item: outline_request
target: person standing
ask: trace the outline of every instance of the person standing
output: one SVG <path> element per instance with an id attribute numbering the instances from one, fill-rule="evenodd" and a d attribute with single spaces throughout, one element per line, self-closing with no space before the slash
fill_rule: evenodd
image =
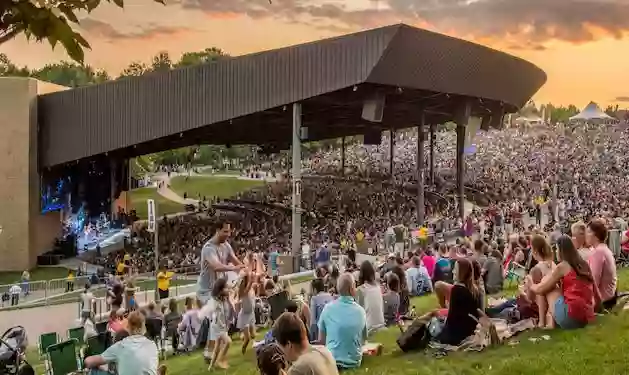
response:
<path id="1" fill-rule="evenodd" d="M 96 324 L 94 320 L 93 311 L 94 304 L 95 300 L 95 297 L 91 291 L 91 284 L 87 283 L 83 292 L 80 297 L 81 305 L 81 325 L 84 325 L 88 319 L 91 320 L 94 325 Z"/>
<path id="2" fill-rule="evenodd" d="M 197 298 L 204 306 L 211 298 L 211 292 L 217 280 L 228 272 L 238 272 L 245 267 L 235 255 L 231 246 L 227 241 L 230 237 L 232 228 L 230 223 L 225 221 L 219 221 L 216 226 L 214 235 L 210 240 L 205 243 L 201 251 L 201 258 L 200 262 L 201 268 L 197 283 Z M 211 357 L 211 352 L 210 347 L 214 337 L 208 337 L 206 348 L 204 355 L 207 359 Z"/>
<path id="3" fill-rule="evenodd" d="M 21 277 L 21 281 L 23 293 L 25 297 L 29 295 L 30 274 L 28 270 L 24 270 Z"/>
<path id="4" fill-rule="evenodd" d="M 172 272 L 168 272 L 164 266 L 161 266 L 161 268 L 157 275 L 157 279 L 158 293 L 160 300 L 169 299 L 169 290 L 172 276 L 173 276 Z"/>

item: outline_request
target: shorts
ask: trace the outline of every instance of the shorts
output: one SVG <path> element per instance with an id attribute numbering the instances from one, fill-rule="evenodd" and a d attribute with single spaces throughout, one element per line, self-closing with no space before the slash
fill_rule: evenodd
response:
<path id="1" fill-rule="evenodd" d="M 168 299 L 169 297 L 169 292 L 168 288 L 167 290 L 158 289 L 158 294 L 160 299 Z"/>
<path id="2" fill-rule="evenodd" d="M 555 303 L 554 319 L 559 326 L 563 329 L 574 329 L 586 327 L 587 323 L 576 320 L 570 317 L 568 313 L 568 306 L 565 301 L 564 296 L 560 296 Z"/>
<path id="3" fill-rule="evenodd" d="M 206 305 L 209 300 L 211 296 L 211 294 L 209 290 L 198 290 L 196 294 L 197 299 L 201 302 L 202 305 Z"/>

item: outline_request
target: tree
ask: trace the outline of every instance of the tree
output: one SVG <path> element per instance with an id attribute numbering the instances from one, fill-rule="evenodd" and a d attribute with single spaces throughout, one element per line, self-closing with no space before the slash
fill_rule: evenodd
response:
<path id="1" fill-rule="evenodd" d="M 49 64 L 38 70 L 33 71 L 31 74 L 32 77 L 45 81 L 69 87 L 78 87 L 106 82 L 111 79 L 105 71 L 93 69 L 90 65 L 79 65 L 75 63 L 61 62 L 62 63 Z"/>
<path id="2" fill-rule="evenodd" d="M 213 47 L 199 52 L 188 52 L 184 53 L 175 67 L 183 67 L 197 65 L 214 62 L 229 56 L 220 49 Z"/>
<path id="3" fill-rule="evenodd" d="M 552 123 L 560 122 L 565 123 L 569 121 L 570 117 L 574 116 L 579 113 L 578 108 L 574 105 L 570 104 L 570 105 L 566 107 L 562 106 L 557 107 L 551 104 L 546 105 L 547 116 L 549 116 Z"/>
<path id="4" fill-rule="evenodd" d="M 128 67 L 123 70 L 119 77 L 120 78 L 122 78 L 132 76 L 140 76 L 148 72 L 149 68 L 144 64 L 139 62 L 132 62 Z"/>
<path id="5" fill-rule="evenodd" d="M 65 49 L 72 60 L 80 63 L 84 62 L 84 48 L 90 48 L 89 43 L 77 32 L 73 28 L 70 24 L 80 24 L 77 13 L 84 11 L 89 13 L 101 5 L 102 0 L 0 0 L 0 45 L 12 39 L 19 34 L 24 34 L 27 39 L 33 39 L 37 41 L 47 40 L 53 49 L 60 43 Z M 122 8 L 125 0 L 104 0 Z M 152 0 L 159 3 L 164 4 L 164 0 Z"/>
<path id="6" fill-rule="evenodd" d="M 166 71 L 172 69 L 173 65 L 168 52 L 162 51 L 153 57 L 151 67 L 151 71 Z"/>
<path id="7" fill-rule="evenodd" d="M 26 77 L 30 76 L 31 72 L 27 67 L 18 67 L 10 61 L 7 55 L 0 53 L 0 76 L 13 76 Z"/>

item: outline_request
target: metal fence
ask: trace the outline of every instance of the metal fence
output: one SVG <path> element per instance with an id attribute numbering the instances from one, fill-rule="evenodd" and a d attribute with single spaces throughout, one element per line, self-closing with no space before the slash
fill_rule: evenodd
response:
<path id="1" fill-rule="evenodd" d="M 181 301 L 188 297 L 195 297 L 197 288 L 196 285 L 196 278 L 191 279 L 189 275 L 175 275 L 171 282 L 171 286 L 169 289 L 169 299 L 175 299 Z M 156 278 L 148 278 L 138 285 L 134 296 L 137 305 L 141 307 L 147 305 L 151 302 L 156 301 Z M 104 320 L 108 318 L 109 310 L 109 306 L 107 302 L 107 298 L 105 296 L 96 298 L 94 314 L 97 320 Z M 310 276 L 314 277 L 314 272 L 309 270 L 307 271 L 284 275 L 279 277 L 280 281 L 286 280 L 290 281 L 300 279 L 306 280 Z M 77 302 L 77 314 L 79 320 L 81 316 L 81 305 Z"/>

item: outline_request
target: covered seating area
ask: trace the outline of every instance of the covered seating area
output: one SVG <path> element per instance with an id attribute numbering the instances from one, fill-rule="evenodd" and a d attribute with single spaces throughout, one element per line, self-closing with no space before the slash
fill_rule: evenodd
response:
<path id="1" fill-rule="evenodd" d="M 515 112 L 526 103 L 546 81 L 546 74 L 533 64 L 510 55 L 476 44 L 405 25 L 398 24 L 339 37 L 223 60 L 216 62 L 40 96 L 39 105 L 42 110 L 40 160 L 45 171 L 70 163 L 86 163 L 103 156 L 110 161 L 196 144 L 258 144 L 268 151 L 292 149 L 292 251 L 299 254 L 301 246 L 301 142 L 363 135 L 365 144 L 379 144 L 383 133 L 416 126 L 420 135 L 417 150 L 417 160 L 424 160 L 424 140 L 434 134 L 435 125 L 453 122 L 457 125 L 457 193 L 459 217 L 464 218 L 465 188 L 463 178 L 466 128 L 471 118 L 480 123 L 480 129 L 501 128 L 505 114 Z M 417 221 L 423 224 L 425 217 L 425 165 L 417 162 Z"/>

